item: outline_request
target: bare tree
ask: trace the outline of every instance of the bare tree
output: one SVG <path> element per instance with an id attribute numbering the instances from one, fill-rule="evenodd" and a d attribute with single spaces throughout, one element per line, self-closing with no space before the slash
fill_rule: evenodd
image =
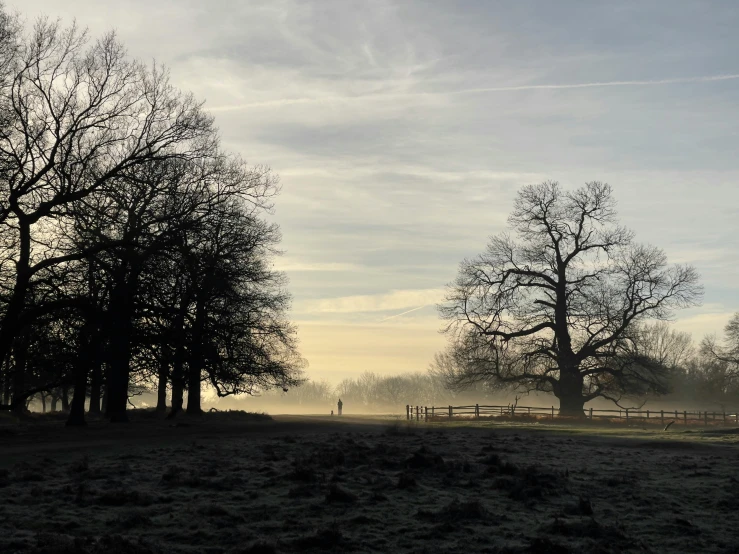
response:
<path id="1" fill-rule="evenodd" d="M 650 324 L 640 325 L 635 328 L 633 334 L 635 342 L 635 350 L 669 369 L 675 369 L 684 366 L 695 354 L 691 333 L 677 331 L 671 328 L 667 321 L 657 321 Z"/>
<path id="2" fill-rule="evenodd" d="M 668 265 L 665 253 L 657 247 L 635 244 L 632 232 L 617 224 L 611 186 L 594 181 L 574 191 L 565 191 L 554 181 L 522 188 L 508 222 L 515 235 L 505 233 L 492 238 L 484 254 L 462 262 L 457 280 L 449 286 L 446 301 L 439 307 L 451 342 L 446 362 L 457 383 L 485 380 L 509 384 L 519 390 L 552 392 L 560 401 L 560 415 L 582 415 L 584 403 L 598 396 L 618 401 L 623 395 L 666 391 L 662 367 L 635 350 L 635 325 L 649 318 L 665 321 L 675 309 L 695 305 L 703 295 L 696 270 L 690 266 Z"/>
<path id="3" fill-rule="evenodd" d="M 0 321 L 0 360 L 8 354 L 22 325 L 29 291 L 46 272 L 73 261 L 84 259 L 109 244 L 92 244 L 86 249 L 71 250 L 56 230 L 69 226 L 76 216 L 75 208 L 87 198 L 140 165 L 154 160 L 189 159 L 210 148 L 213 138 L 211 118 L 203 113 L 191 96 L 182 95 L 169 84 L 166 73 L 127 59 L 125 50 L 112 33 L 91 44 L 86 34 L 75 27 L 63 28 L 57 23 L 40 20 L 29 37 L 18 46 L 9 85 L 1 89 L 5 118 L 0 128 L 0 232 L 3 238 L 5 272 L 9 283 Z M 22 404 L 24 390 L 17 390 L 14 405 Z"/>
<path id="4" fill-rule="evenodd" d="M 723 344 L 719 343 L 715 336 L 708 336 L 702 341 L 701 348 L 701 353 L 709 359 L 717 363 L 723 369 L 721 382 L 721 387 L 724 388 L 739 382 L 739 311 L 730 320 L 724 329 L 724 339 Z"/>

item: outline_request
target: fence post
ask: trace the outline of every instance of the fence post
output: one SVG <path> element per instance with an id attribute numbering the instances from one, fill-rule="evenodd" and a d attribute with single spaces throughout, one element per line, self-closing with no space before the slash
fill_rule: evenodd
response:
<path id="1" fill-rule="evenodd" d="M 660 411 L 661 417 L 661 424 L 664 425 L 664 411 L 662 410 Z"/>
<path id="2" fill-rule="evenodd" d="M 416 406 L 415 410 L 416 412 L 416 421 L 420 420 L 419 419 L 419 406 Z"/>
<path id="3" fill-rule="evenodd" d="M 554 418 L 554 406 L 552 406 L 551 409 L 551 415 L 553 421 Z"/>
<path id="4" fill-rule="evenodd" d="M 431 409 L 432 411 L 432 419 L 434 418 L 435 414 L 435 408 L 433 405 Z"/>
<path id="5" fill-rule="evenodd" d="M 425 422 L 428 422 L 428 409 L 427 405 L 424 409 L 425 417 Z"/>
<path id="6" fill-rule="evenodd" d="M 528 416 L 532 415 L 531 414 L 531 407 L 528 407 Z"/>
<path id="7" fill-rule="evenodd" d="M 629 408 L 625 409 L 625 416 L 627 424 L 628 424 L 629 420 Z"/>
<path id="8" fill-rule="evenodd" d="M 410 406 L 408 405 L 406 405 L 406 416 L 407 420 L 410 420 Z"/>
<path id="9" fill-rule="evenodd" d="M 592 406 L 589 410 L 589 417 L 592 422 L 593 416 L 593 409 Z"/>
<path id="10" fill-rule="evenodd" d="M 451 405 L 450 404 L 448 408 L 449 412 L 449 419 L 452 419 L 453 411 L 453 409 Z"/>
<path id="11" fill-rule="evenodd" d="M 687 411 L 684 411 L 683 413 L 684 423 L 687 427 Z"/>
<path id="12" fill-rule="evenodd" d="M 675 410 L 675 419 L 678 420 L 679 418 L 678 412 L 679 411 Z"/>
<path id="13" fill-rule="evenodd" d="M 646 419 L 649 419 L 650 415 L 650 410 L 646 410 Z"/>
<path id="14" fill-rule="evenodd" d="M 723 415 L 723 423 L 726 424 L 726 413 L 724 410 Z"/>
<path id="15" fill-rule="evenodd" d="M 478 418 L 479 418 L 479 403 L 477 403 L 475 407 L 475 417 Z"/>

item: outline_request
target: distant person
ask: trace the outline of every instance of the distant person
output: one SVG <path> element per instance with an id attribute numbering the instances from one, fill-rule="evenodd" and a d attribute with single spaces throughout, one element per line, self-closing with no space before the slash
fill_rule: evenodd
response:
<path id="1" fill-rule="evenodd" d="M 332 409 L 331 411 L 331 416 L 335 415 L 334 414 L 334 412 Z"/>
<path id="2" fill-rule="evenodd" d="M 338 414 L 339 416 L 342 415 L 342 410 L 343 404 L 341 400 L 342 399 L 339 399 L 337 404 L 338 408 Z"/>

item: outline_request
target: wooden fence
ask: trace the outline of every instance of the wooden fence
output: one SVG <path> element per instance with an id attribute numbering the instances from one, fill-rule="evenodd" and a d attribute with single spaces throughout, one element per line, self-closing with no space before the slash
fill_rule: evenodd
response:
<path id="1" fill-rule="evenodd" d="M 584 416 L 592 421 L 598 419 L 625 423 L 638 422 L 664 425 L 671 422 L 687 425 L 739 425 L 739 410 L 730 412 L 698 411 L 622 409 L 596 409 L 590 408 L 584 410 Z M 406 420 L 427 421 L 443 421 L 455 418 L 528 417 L 540 420 L 554 419 L 559 417 L 554 406 L 549 407 L 476 405 L 460 406 L 415 406 L 408 404 L 406 408 Z"/>

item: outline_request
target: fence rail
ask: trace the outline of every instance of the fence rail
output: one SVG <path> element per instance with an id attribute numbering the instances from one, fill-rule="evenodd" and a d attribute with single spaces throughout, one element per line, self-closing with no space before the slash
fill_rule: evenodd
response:
<path id="1" fill-rule="evenodd" d="M 601 419 L 609 421 L 651 423 L 664 425 L 669 423 L 689 425 L 739 425 L 739 410 L 724 411 L 720 412 L 712 411 L 647 410 L 635 409 L 590 409 L 584 409 L 583 416 L 591 420 Z M 554 419 L 559 417 L 554 406 L 548 407 L 487 405 L 447 406 L 414 406 L 409 403 L 406 407 L 406 420 L 441 421 L 459 418 L 530 417 L 538 419 Z"/>

